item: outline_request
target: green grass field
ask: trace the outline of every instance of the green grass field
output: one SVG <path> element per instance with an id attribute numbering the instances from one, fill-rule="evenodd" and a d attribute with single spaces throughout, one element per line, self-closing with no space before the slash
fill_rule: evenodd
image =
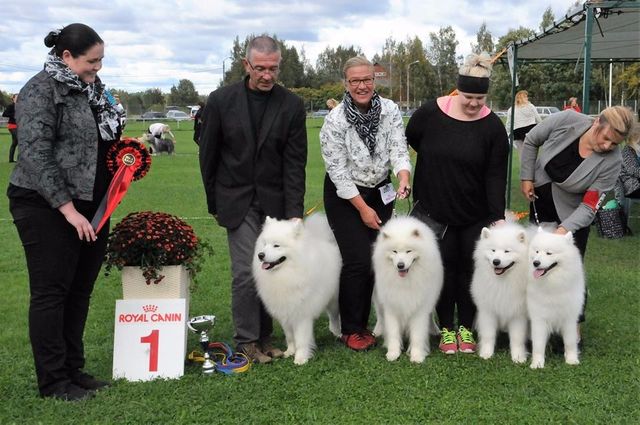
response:
<path id="1" fill-rule="evenodd" d="M 2 290 L 2 325 L 0 333 L 0 424 L 34 424 L 99 423 L 103 424 L 308 423 L 372 423 L 377 424 L 432 423 L 502 423 L 525 424 L 550 423 L 637 423 L 639 415 L 640 373 L 639 305 L 640 222 L 637 209 L 631 224 L 637 236 L 605 241 L 592 232 L 586 263 L 589 294 L 586 323 L 583 329 L 585 344 L 580 366 L 568 367 L 560 354 L 548 355 L 545 370 L 530 370 L 528 365 L 513 365 L 503 343 L 492 360 L 485 361 L 474 355 L 445 356 L 438 352 L 432 340 L 432 353 L 422 365 L 412 365 L 406 356 L 391 364 L 385 360 L 383 347 L 364 353 L 352 353 L 337 342 L 328 331 L 326 318 L 319 320 L 315 329 L 319 351 L 307 366 L 295 367 L 291 360 L 280 360 L 270 365 L 254 366 L 247 374 L 200 376 L 200 365 L 187 365 L 184 377 L 178 380 L 135 383 L 120 381 L 88 402 L 70 403 L 38 398 L 27 327 L 28 285 L 23 251 L 9 213 L 6 195 L 0 197 L 0 283 Z M 207 215 L 197 156 L 190 126 L 184 123 L 177 131 L 177 155 L 154 157 L 151 170 L 143 180 L 133 183 L 127 196 L 113 216 L 116 222 L 129 212 L 143 210 L 163 211 L 184 217 L 217 252 L 207 260 L 191 298 L 190 315 L 214 314 L 219 318 L 211 339 L 231 341 L 232 327 L 230 312 L 230 273 L 225 232 Z M 87 370 L 101 378 L 111 378 L 115 300 L 121 298 L 120 275 L 117 271 L 108 277 L 100 276 L 95 289 L 85 335 Z M 321 204 L 323 169 L 318 139 L 321 120 L 309 120 L 306 209 Z M 0 187 L 5 190 L 13 164 L 8 164 L 9 133 L 0 128 Z M 526 209 L 516 183 L 512 187 L 512 209 L 519 211 Z M 144 131 L 141 123 L 130 123 L 125 134 L 138 137 Z M 189 335 L 188 350 L 198 349 L 197 337 Z M 276 343 L 284 343 L 281 329 L 276 325 Z"/>

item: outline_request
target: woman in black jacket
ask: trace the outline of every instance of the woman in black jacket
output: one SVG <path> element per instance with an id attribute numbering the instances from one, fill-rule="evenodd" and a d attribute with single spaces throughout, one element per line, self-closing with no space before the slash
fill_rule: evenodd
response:
<path id="1" fill-rule="evenodd" d="M 40 395 L 72 401 L 88 398 L 98 389 L 108 385 L 82 371 L 84 364 L 83 334 L 91 295 L 104 256 L 108 233 L 108 224 L 97 235 L 89 223 L 109 185 L 110 177 L 106 164 L 106 154 L 113 141 L 118 140 L 120 129 L 119 116 L 104 94 L 104 86 L 96 75 L 102 66 L 105 43 L 93 29 L 83 24 L 72 24 L 59 31 L 50 32 L 45 39 L 45 45 L 51 48 L 43 70 L 30 79 L 20 92 L 16 110 L 18 124 L 20 156 L 11 177 L 7 192 L 11 213 L 25 251 L 30 287 L 29 331 Z"/>
<path id="2" fill-rule="evenodd" d="M 15 151 L 18 145 L 17 130 L 17 126 L 15 118 L 15 105 L 17 101 L 17 94 L 12 95 L 12 103 L 6 107 L 3 112 L 2 116 L 8 118 L 8 122 L 7 127 L 11 135 L 12 139 L 12 143 L 10 147 L 9 156 L 9 162 L 11 163 L 15 162 Z"/>

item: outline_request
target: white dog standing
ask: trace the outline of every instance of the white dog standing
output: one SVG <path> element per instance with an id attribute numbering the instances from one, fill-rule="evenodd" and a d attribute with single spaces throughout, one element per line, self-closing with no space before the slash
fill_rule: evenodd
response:
<path id="1" fill-rule="evenodd" d="M 531 241 L 529 248 L 529 276 L 527 290 L 527 304 L 531 321 L 532 357 L 531 368 L 543 368 L 545 361 L 545 350 L 549 335 L 553 332 L 559 332 L 563 338 L 566 364 L 579 364 L 578 353 L 578 321 L 584 301 L 585 282 L 582 261 L 571 232 L 561 235 L 539 230 Z"/>
<path id="2" fill-rule="evenodd" d="M 378 335 L 383 334 L 387 352 L 386 357 L 390 362 L 400 357 L 403 336 L 408 335 L 410 362 L 421 363 L 429 352 L 428 340 L 431 315 L 433 312 L 443 284 L 443 267 L 437 243 L 434 234 L 425 224 L 413 217 L 399 217 L 392 219 L 383 226 L 377 238 L 373 253 L 373 264 L 375 275 L 374 295 L 377 317 L 374 333 Z"/>
<path id="3" fill-rule="evenodd" d="M 483 228 L 474 253 L 475 268 L 471 285 L 471 293 L 477 308 L 476 326 L 479 338 L 479 357 L 486 359 L 492 358 L 494 352 L 497 333 L 500 330 L 507 330 L 509 334 L 511 358 L 514 363 L 522 363 L 526 361 L 526 343 L 528 328 L 526 297 L 528 262 L 528 252 L 527 235 L 524 228 L 514 223 L 508 223 L 491 228 Z"/>
<path id="4" fill-rule="evenodd" d="M 339 279 L 342 262 L 339 250 L 325 216 L 320 214 L 315 214 L 304 221 L 277 220 L 267 217 L 262 231 L 256 243 L 253 265 L 253 271 L 258 293 L 269 313 L 280 323 L 283 328 L 287 344 L 286 357 L 294 356 L 294 364 L 303 365 L 312 357 L 315 344 L 313 329 L 314 321 L 326 310 L 329 317 L 329 328 L 334 335 L 340 336 L 340 322 L 338 304 Z"/>

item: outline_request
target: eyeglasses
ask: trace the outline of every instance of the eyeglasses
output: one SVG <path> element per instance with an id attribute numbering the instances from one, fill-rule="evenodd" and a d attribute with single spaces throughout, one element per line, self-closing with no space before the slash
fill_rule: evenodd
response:
<path id="1" fill-rule="evenodd" d="M 270 68 L 266 68 L 261 66 L 256 66 L 255 68 L 247 58 L 246 61 L 249 65 L 251 69 L 261 75 L 267 74 L 267 73 L 273 76 L 277 76 L 280 71 L 280 67 L 276 66 Z"/>
<path id="2" fill-rule="evenodd" d="M 347 80 L 347 81 L 352 88 L 356 88 L 360 86 L 361 83 L 368 87 L 372 86 L 375 79 L 371 78 L 366 78 L 364 79 L 355 79 Z"/>

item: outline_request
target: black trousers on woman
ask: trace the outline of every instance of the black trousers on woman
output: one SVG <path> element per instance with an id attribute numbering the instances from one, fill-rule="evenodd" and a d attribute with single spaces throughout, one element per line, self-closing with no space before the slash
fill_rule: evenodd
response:
<path id="1" fill-rule="evenodd" d="M 455 329 L 455 312 L 457 308 L 458 324 L 464 326 L 468 329 L 472 328 L 476 312 L 476 308 L 471 296 L 470 287 L 474 268 L 473 253 L 482 228 L 487 225 L 486 220 L 472 225 L 462 226 L 448 226 L 443 238 L 438 241 L 444 268 L 444 284 L 436 308 L 440 326 L 451 330 Z"/>
<path id="2" fill-rule="evenodd" d="M 79 240 L 77 232 L 58 210 L 17 199 L 10 198 L 10 210 L 25 251 L 30 285 L 29 332 L 40 395 L 49 395 L 70 382 L 70 376 L 82 369 L 85 363 L 83 341 L 83 336 L 92 290 L 103 260 L 108 236 L 108 224 L 99 232 L 97 241 L 90 243 Z M 91 212 L 75 207 L 90 220 L 92 216 Z"/>
<path id="3" fill-rule="evenodd" d="M 328 220 L 335 236 L 341 253 L 343 264 L 340 277 L 339 304 L 343 334 L 350 334 L 366 330 L 371 307 L 371 300 L 374 284 L 374 277 L 371 259 L 372 255 L 372 247 L 378 233 L 364 224 L 357 209 L 347 200 L 337 197 L 335 185 L 326 174 L 324 185 L 324 205 Z M 373 188 L 358 187 L 361 195 L 369 207 L 373 208 L 384 223 L 390 219 L 393 209 L 393 203 L 384 205 L 378 188 L 390 182 L 390 179 Z"/>
<path id="4" fill-rule="evenodd" d="M 9 152 L 9 162 L 15 162 L 15 152 L 18 145 L 17 129 L 10 129 L 9 131 L 11 135 L 12 139 L 12 141 Z"/>

